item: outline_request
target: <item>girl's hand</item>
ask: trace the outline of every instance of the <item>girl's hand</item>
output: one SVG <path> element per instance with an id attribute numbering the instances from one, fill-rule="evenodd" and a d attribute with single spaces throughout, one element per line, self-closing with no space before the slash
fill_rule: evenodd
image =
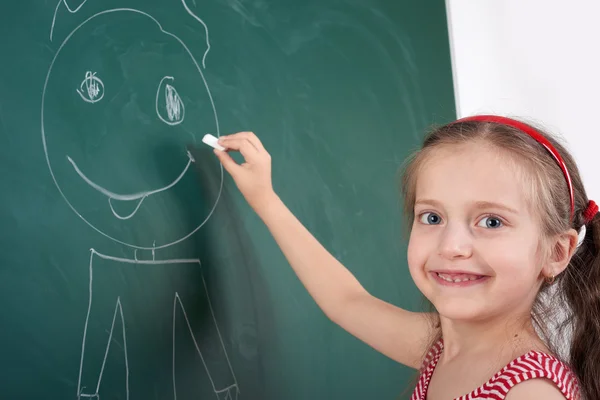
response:
<path id="1" fill-rule="evenodd" d="M 272 187 L 271 172 L 271 157 L 255 134 L 251 132 L 241 132 L 231 135 L 221 136 L 219 140 L 219 144 L 224 147 L 226 151 L 214 150 L 215 153 L 224 167 L 232 177 L 240 191 L 252 208 L 257 212 L 263 208 L 276 196 Z M 239 151 L 242 155 L 245 162 L 240 165 L 236 163 L 227 151 Z"/>

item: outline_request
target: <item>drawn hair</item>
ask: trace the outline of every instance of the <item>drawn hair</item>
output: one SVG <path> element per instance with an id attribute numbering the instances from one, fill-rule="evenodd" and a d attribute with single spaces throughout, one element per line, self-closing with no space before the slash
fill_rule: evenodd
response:
<path id="1" fill-rule="evenodd" d="M 566 181 L 560 167 L 544 147 L 528 135 L 510 126 L 487 122 L 460 122 L 439 127 L 427 135 L 421 148 L 408 159 L 402 171 L 402 192 L 404 196 L 404 212 L 408 226 L 413 226 L 416 180 L 423 165 L 434 153 L 437 148 L 476 142 L 500 152 L 506 160 L 519 167 L 530 208 L 535 210 L 541 226 L 542 241 L 573 228 L 579 232 L 584 223 L 583 214 L 589 202 L 575 160 L 555 137 L 534 126 L 555 147 L 562 157 L 571 176 L 574 192 L 575 214 L 571 223 L 570 218 L 570 199 Z M 567 267 L 555 280 L 553 284 L 543 284 L 535 300 L 531 314 L 534 326 L 550 350 L 565 361 L 577 376 L 584 399 L 600 399 L 600 214 L 596 214 L 586 226 L 587 232 L 583 241 L 572 257 Z M 435 332 L 432 343 L 440 338 L 439 317 L 433 313 L 431 321 Z"/>
<path id="2" fill-rule="evenodd" d="M 80 0 L 79 4 L 75 7 L 71 7 L 71 1 L 67 0 L 58 0 L 51 23 L 50 34 L 49 32 L 50 41 L 52 42 L 54 38 L 54 33 L 57 16 L 62 6 L 69 14 L 76 14 L 86 4 L 88 0 Z M 202 67 L 206 69 L 206 58 L 211 48 L 208 28 L 205 22 L 189 7 L 187 2 L 190 0 L 174 0 L 177 2 L 181 2 L 181 4 L 187 13 L 203 26 L 205 35 L 206 47 L 202 60 Z"/>

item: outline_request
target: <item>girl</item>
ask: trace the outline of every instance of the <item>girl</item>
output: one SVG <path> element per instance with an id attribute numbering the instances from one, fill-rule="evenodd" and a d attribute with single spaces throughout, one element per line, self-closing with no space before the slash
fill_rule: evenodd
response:
<path id="1" fill-rule="evenodd" d="M 417 313 L 407 311 L 371 296 L 346 268 L 324 249 L 284 205 L 272 189 L 270 156 L 254 133 L 244 132 L 220 138 L 220 144 L 227 149 L 241 152 L 246 162 L 239 166 L 226 152 L 214 151 L 250 205 L 265 223 L 299 278 L 320 307 L 331 320 L 382 353 L 403 364 L 420 370 L 420 376 L 411 400 L 484 399 L 528 400 L 537 399 L 600 399 L 600 219 L 597 205 L 588 199 L 576 166 L 568 152 L 552 137 L 520 121 L 490 115 L 465 118 L 441 127 L 427 136 L 421 149 L 412 156 L 405 168 L 402 183 L 407 220 L 412 224 L 408 249 L 408 266 L 414 282 L 435 308 L 436 313 Z M 561 359 L 558 344 L 569 342 L 567 357 Z M 563 319 L 550 327 L 547 315 Z M 560 328 L 567 328 L 566 335 L 551 335 Z"/>

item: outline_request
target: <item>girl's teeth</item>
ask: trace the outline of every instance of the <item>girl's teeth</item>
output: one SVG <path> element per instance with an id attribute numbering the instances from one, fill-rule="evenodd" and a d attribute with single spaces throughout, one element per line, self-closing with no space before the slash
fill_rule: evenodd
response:
<path id="1" fill-rule="evenodd" d="M 459 278 L 452 278 L 445 274 L 436 273 L 442 279 L 446 281 L 456 283 L 468 281 L 472 281 L 480 278 L 478 276 L 474 276 Z"/>

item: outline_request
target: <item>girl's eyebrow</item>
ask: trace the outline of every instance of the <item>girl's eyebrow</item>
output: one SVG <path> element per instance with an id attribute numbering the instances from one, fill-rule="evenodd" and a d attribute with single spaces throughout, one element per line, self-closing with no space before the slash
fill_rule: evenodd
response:
<path id="1" fill-rule="evenodd" d="M 500 209 L 517 215 L 520 213 L 515 209 L 507 206 L 503 204 L 494 202 L 486 201 L 477 201 L 473 203 L 473 204 L 476 209 L 480 209 L 493 208 Z M 442 203 L 436 200 L 430 199 L 419 199 L 415 201 L 415 205 L 421 204 L 424 205 L 430 205 L 435 207 L 442 208 Z"/>
<path id="2" fill-rule="evenodd" d="M 518 215 L 519 213 L 516 209 L 512 208 L 500 203 L 485 201 L 478 201 L 474 203 L 474 206 L 479 209 L 492 208 L 502 209 L 502 210 Z"/>

